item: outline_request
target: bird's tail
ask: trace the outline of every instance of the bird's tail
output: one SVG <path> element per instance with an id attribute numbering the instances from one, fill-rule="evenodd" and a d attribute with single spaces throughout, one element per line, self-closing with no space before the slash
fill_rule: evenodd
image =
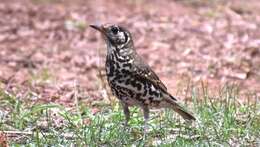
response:
<path id="1" fill-rule="evenodd" d="M 175 111 L 179 114 L 186 120 L 196 120 L 194 116 L 186 111 L 185 110 L 184 111 L 182 107 L 177 104 L 174 108 L 173 106 L 174 111 Z"/>
<path id="2" fill-rule="evenodd" d="M 178 104 L 177 99 L 172 96 L 169 94 L 168 93 L 168 97 L 166 99 L 167 102 L 171 104 L 171 108 L 179 114 L 186 120 L 196 120 L 196 118 L 190 113 L 186 111 L 188 110 L 185 110 L 182 106 Z"/>

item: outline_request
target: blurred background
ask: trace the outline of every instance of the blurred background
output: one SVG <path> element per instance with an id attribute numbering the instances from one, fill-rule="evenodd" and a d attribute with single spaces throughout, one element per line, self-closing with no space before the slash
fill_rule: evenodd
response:
<path id="1" fill-rule="evenodd" d="M 109 94 L 105 91 L 104 62 L 106 51 L 105 44 L 98 33 L 88 27 L 89 24 L 98 23 L 111 23 L 124 25 L 132 33 L 137 51 L 154 70 L 166 85 L 171 93 L 178 96 L 182 99 L 189 99 L 189 92 L 195 88 L 207 87 L 212 95 L 219 92 L 222 87 L 228 84 L 234 84 L 238 86 L 242 95 L 241 99 L 246 99 L 249 95 L 260 96 L 260 4 L 259 0 L 152 0 L 128 0 L 122 1 L 110 0 L 1 0 L 0 5 L 0 88 L 16 95 L 20 98 L 27 99 L 38 102 L 55 102 L 70 106 L 73 102 L 73 91 L 76 81 L 79 91 L 79 97 L 87 104 L 92 104 L 97 100 L 107 99 Z"/>

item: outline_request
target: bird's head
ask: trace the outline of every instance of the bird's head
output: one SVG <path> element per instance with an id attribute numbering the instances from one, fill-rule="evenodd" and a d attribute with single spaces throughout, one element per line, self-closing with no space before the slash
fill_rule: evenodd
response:
<path id="1" fill-rule="evenodd" d="M 105 40 L 108 46 L 111 46 L 115 48 L 120 49 L 126 47 L 130 45 L 132 45 L 132 41 L 131 34 L 124 28 L 120 26 L 116 25 L 113 25 L 108 24 L 104 25 L 91 25 L 89 26 L 97 30 L 101 33 Z"/>

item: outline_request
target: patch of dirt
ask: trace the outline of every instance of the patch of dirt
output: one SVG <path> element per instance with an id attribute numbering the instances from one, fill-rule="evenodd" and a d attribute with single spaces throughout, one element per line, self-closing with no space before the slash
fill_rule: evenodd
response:
<path id="1" fill-rule="evenodd" d="M 26 0 L 12 1 L 5 0 L 0 3 L 0 87 L 23 98 L 29 98 L 33 101 L 48 102 L 55 102 L 70 106 L 74 102 L 73 98 L 75 91 L 75 82 L 78 86 L 79 98 L 92 105 L 96 100 L 101 100 L 107 97 L 103 87 L 102 81 L 99 76 L 99 72 L 104 73 L 103 68 L 106 50 L 105 46 L 98 33 L 89 28 L 88 24 L 99 23 L 111 23 L 122 24 L 133 33 L 135 44 L 138 51 L 152 67 L 165 83 L 172 94 L 187 98 L 186 91 L 187 87 L 198 86 L 203 82 L 207 84 L 213 93 L 226 83 L 237 83 L 241 88 L 241 92 L 245 94 L 249 91 L 255 92 L 259 97 L 260 93 L 260 19 L 259 11 L 260 5 L 257 0 L 253 0 L 244 7 L 243 1 L 238 1 L 213 5 L 195 5 L 191 3 L 171 0 L 161 1 L 157 0 L 129 1 L 102 0 L 90 1 L 79 0 L 73 1 Z"/>

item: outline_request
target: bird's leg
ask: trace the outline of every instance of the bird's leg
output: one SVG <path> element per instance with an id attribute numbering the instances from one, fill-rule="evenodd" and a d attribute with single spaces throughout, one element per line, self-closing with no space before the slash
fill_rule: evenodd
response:
<path id="1" fill-rule="evenodd" d="M 130 112 L 127 104 L 122 102 L 123 109 L 125 117 L 125 121 L 124 126 L 125 128 L 128 124 L 128 122 L 130 118 Z"/>
<path id="2" fill-rule="evenodd" d="M 144 132 L 145 136 L 146 134 L 148 130 L 146 129 L 148 129 L 147 126 L 148 128 L 147 124 L 148 126 L 149 114 L 149 107 L 146 105 L 145 105 L 141 108 L 143 109 L 144 119 Z"/>

